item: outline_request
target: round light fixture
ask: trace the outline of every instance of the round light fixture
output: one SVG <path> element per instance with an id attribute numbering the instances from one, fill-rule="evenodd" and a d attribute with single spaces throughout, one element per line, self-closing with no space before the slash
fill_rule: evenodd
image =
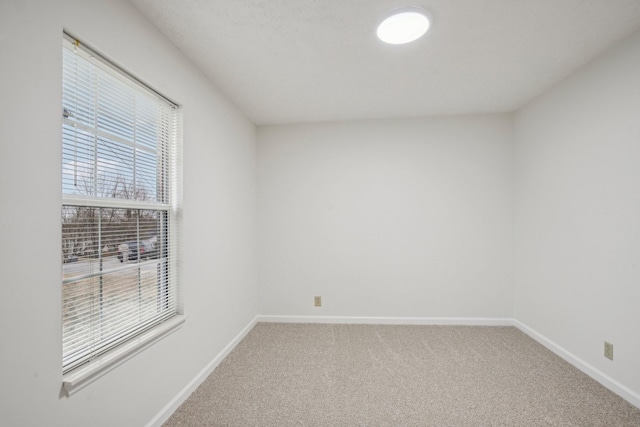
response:
<path id="1" fill-rule="evenodd" d="M 384 20 L 378 27 L 377 32 L 377 36 L 383 41 L 390 44 L 403 44 L 411 42 L 418 39 L 426 33 L 429 27 L 430 23 L 424 10 L 417 8 L 404 8 L 397 11 L 392 15 Z"/>

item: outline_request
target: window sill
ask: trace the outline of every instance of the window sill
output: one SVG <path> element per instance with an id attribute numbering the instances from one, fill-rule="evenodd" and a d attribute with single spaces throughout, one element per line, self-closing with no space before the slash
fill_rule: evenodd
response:
<path id="1" fill-rule="evenodd" d="M 68 373 L 63 376 L 62 393 L 64 396 L 69 397 L 113 369 L 159 340 L 178 329 L 186 321 L 186 316 L 182 315 L 176 315 L 154 328 L 140 335 L 123 345 Z"/>

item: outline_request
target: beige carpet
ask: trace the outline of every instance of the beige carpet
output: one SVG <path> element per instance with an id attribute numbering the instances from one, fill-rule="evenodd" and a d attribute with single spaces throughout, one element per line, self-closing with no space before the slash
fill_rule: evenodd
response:
<path id="1" fill-rule="evenodd" d="M 515 328 L 511 327 L 337 325 L 262 323 L 257 325 L 209 377 L 168 420 L 165 426 L 525 426 L 640 426 L 640 410 L 585 375 Z"/>

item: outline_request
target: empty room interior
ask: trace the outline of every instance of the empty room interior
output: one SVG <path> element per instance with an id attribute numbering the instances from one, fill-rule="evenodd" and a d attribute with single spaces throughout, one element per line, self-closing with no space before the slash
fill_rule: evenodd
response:
<path id="1" fill-rule="evenodd" d="M 210 375 L 232 360 L 269 353 L 278 331 L 292 329 L 299 345 L 310 330 L 329 331 L 328 345 L 337 345 L 341 333 L 357 332 L 351 343 L 368 346 L 367 337 L 384 342 L 391 362 L 406 342 L 393 337 L 395 328 L 411 325 L 408 341 L 424 328 L 461 327 L 471 335 L 464 348 L 492 326 L 581 374 L 628 407 L 627 422 L 588 425 L 640 425 L 640 341 L 640 3 L 636 0 L 415 0 L 332 1 L 324 0 L 1 0 L 0 5 L 2 124 L 0 131 L 0 265 L 3 271 L 0 326 L 0 424 L 11 426 L 161 426 Z M 175 143 L 167 153 L 167 198 L 152 204 L 147 193 L 125 200 L 103 200 L 66 191 L 73 173 L 77 190 L 79 160 L 68 161 L 68 131 L 91 148 L 93 178 L 124 161 L 109 138 L 96 112 L 95 134 L 66 103 L 70 74 L 66 58 L 132 76 L 117 80 L 167 102 L 175 120 Z M 132 285 L 140 289 L 145 268 L 152 268 L 154 296 L 165 311 L 119 335 L 80 350 L 66 350 L 80 341 L 68 329 L 68 287 L 93 280 L 91 311 L 104 323 L 103 285 L 134 270 Z M 382 404 L 343 419 L 336 406 L 314 407 L 316 424 L 298 413 L 277 410 L 297 404 L 271 392 L 267 418 L 234 425 L 430 425 L 407 417 L 407 402 Z M 71 243 L 65 225 L 83 202 L 91 212 L 137 212 L 137 227 L 130 238 L 118 233 L 111 244 L 102 236 Z M 376 28 L 396 10 L 426 16 L 427 32 L 409 44 L 379 40 Z M 469 406 L 464 416 L 442 408 L 443 425 L 582 425 L 556 417 L 568 401 L 556 401 L 557 410 L 526 422 L 504 419 L 499 423 Z M 281 366 L 296 366 L 280 377 L 280 384 L 318 376 L 313 367 L 341 350 L 322 347 L 307 359 L 293 348 Z M 148 148 L 165 140 L 159 136 L 151 142 L 123 142 L 140 164 L 153 156 L 153 192 L 164 195 L 165 157 Z M 414 355 L 417 365 L 447 351 L 447 340 L 421 343 L 426 356 Z M 333 381 L 356 384 L 347 367 L 335 368 Z M 437 410 L 423 399 L 413 418 Z M 175 425 L 217 425 L 214 418 L 206 422 L 192 418 Z M 161 235 L 141 233 L 143 216 Z M 326 388 L 328 403 L 340 399 L 339 389 Z M 241 347 L 250 336 L 265 347 Z M 260 388 L 252 391 L 258 406 L 264 401 Z M 461 367 L 467 359 L 452 351 L 452 356 Z M 85 329 L 93 340 L 102 326 Z"/>

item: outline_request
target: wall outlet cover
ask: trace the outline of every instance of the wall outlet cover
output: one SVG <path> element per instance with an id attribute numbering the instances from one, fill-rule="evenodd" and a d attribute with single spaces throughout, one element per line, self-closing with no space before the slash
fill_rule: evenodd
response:
<path id="1" fill-rule="evenodd" d="M 612 360 L 613 360 L 613 344 L 610 343 L 605 341 L 604 344 L 604 356 L 609 359 Z"/>

